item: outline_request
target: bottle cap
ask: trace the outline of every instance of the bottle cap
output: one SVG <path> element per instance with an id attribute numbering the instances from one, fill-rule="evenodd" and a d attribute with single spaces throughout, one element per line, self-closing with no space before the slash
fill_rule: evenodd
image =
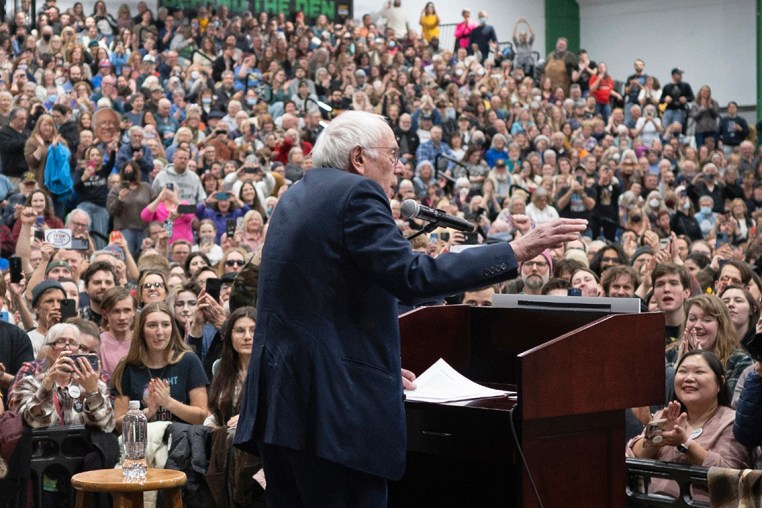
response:
<path id="1" fill-rule="evenodd" d="M 134 400 L 130 400 L 128 406 L 128 410 L 134 410 L 132 409 L 139 410 L 140 408 L 140 401 Z"/>

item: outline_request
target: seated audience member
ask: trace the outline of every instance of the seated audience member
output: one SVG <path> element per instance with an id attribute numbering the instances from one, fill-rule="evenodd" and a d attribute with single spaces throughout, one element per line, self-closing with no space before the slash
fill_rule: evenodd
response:
<path id="1" fill-rule="evenodd" d="M 40 359 L 24 364 L 17 375 L 10 394 L 10 406 L 22 416 L 27 425 L 34 428 L 43 428 L 55 425 L 85 424 L 97 427 L 107 433 L 114 429 L 114 412 L 110 402 L 108 380 L 99 370 L 94 369 L 85 358 L 72 359 L 68 355 L 80 353 L 86 354 L 97 353 L 99 346 L 97 339 L 89 336 L 83 337 L 77 327 L 70 323 L 56 324 L 47 332 Z"/>
<path id="2" fill-rule="evenodd" d="M 40 351 L 40 359 L 24 364 L 19 371 L 9 394 L 10 408 L 17 411 L 27 425 L 33 428 L 45 428 L 63 425 L 84 425 L 94 430 L 111 435 L 116 449 L 116 440 L 111 433 L 114 429 L 115 417 L 108 386 L 108 378 L 105 373 L 94 367 L 83 357 L 72 359 L 71 354 L 97 354 L 99 346 L 97 335 L 82 334 L 77 326 L 67 323 L 55 324 L 45 335 L 45 343 Z M 44 505 L 64 506 L 70 498 L 70 477 L 60 470 L 48 467 L 39 480 L 45 484 Z M 99 464 L 103 467 L 113 467 L 113 462 Z"/>
<path id="3" fill-rule="evenodd" d="M 635 291 L 641 284 L 641 280 L 638 274 L 630 266 L 624 265 L 619 265 L 611 267 L 602 273 L 601 284 L 604 295 L 608 297 L 637 298 Z"/>
<path id="4" fill-rule="evenodd" d="M 221 355 L 215 366 L 215 374 L 209 393 L 209 415 L 203 424 L 216 430 L 212 432 L 212 455 L 207 476 L 207 481 L 218 506 L 231 506 L 229 495 L 236 498 L 244 492 L 256 499 L 262 498 L 263 491 L 251 476 L 256 473 L 261 474 L 261 461 L 255 456 L 239 451 L 232 447 L 232 440 L 237 426 L 242 392 L 247 373 L 254 341 L 254 331 L 256 320 L 256 310 L 252 307 L 241 307 L 232 313 L 226 326 Z M 243 475 L 236 474 L 239 468 L 247 470 L 246 479 L 242 481 Z"/>
<path id="5" fill-rule="evenodd" d="M 104 331 L 100 335 L 101 347 L 99 355 L 102 369 L 112 376 L 117 365 L 129 352 L 136 310 L 135 301 L 129 290 L 119 287 L 109 289 L 104 295 L 101 305 L 103 312 L 103 325 Z"/>
<path id="6" fill-rule="evenodd" d="M 143 308 L 137 320 L 128 354 L 114 370 L 113 383 L 115 394 L 114 407 L 117 428 L 120 428 L 130 400 L 141 400 L 141 409 L 150 421 L 177 421 L 193 424 L 201 424 L 208 414 L 207 403 L 207 390 L 208 380 L 199 359 L 181 339 L 168 306 L 163 303 L 150 303 Z"/>
<path id="7" fill-rule="evenodd" d="M 714 353 L 704 350 L 694 350 L 685 354 L 677 364 L 674 385 L 676 399 L 654 415 L 653 420 L 667 419 L 662 430 L 653 435 L 642 434 L 630 440 L 626 447 L 626 456 L 707 467 L 719 467 L 743 469 L 751 466 L 750 451 L 741 443 L 734 439 L 732 429 L 736 414 L 729 406 L 730 397 L 721 362 Z M 677 484 L 670 479 L 652 478 L 648 490 L 649 494 L 661 494 L 676 498 L 679 494 Z M 694 499 L 707 501 L 708 497 L 706 490 L 694 487 L 692 493 Z M 661 440 L 653 440 L 654 435 L 661 435 Z"/>

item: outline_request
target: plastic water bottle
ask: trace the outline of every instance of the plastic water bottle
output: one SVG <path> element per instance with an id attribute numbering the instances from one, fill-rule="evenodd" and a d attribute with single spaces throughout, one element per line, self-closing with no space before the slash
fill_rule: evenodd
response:
<path id="1" fill-rule="evenodd" d="M 127 412 L 122 423 L 122 430 L 124 450 L 123 470 L 124 478 L 130 481 L 140 482 L 145 481 L 146 475 L 147 463 L 145 458 L 147 439 L 147 419 L 140 408 L 140 401 L 130 401 Z"/>

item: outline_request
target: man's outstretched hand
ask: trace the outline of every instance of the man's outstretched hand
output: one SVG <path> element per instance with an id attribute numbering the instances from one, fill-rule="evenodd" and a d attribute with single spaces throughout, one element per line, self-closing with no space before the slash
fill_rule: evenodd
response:
<path id="1" fill-rule="evenodd" d="M 583 219 L 560 219 L 555 221 L 546 223 L 539 225 L 524 235 L 510 243 L 517 261 L 522 262 L 530 260 L 542 253 L 546 249 L 554 248 L 566 242 L 577 240 L 582 232 L 586 231 L 588 222 Z"/>

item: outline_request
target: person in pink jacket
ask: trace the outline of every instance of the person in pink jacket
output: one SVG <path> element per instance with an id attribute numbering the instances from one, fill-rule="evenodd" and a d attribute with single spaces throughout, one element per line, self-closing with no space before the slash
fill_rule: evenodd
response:
<path id="1" fill-rule="evenodd" d="M 165 187 L 160 192 L 158 196 L 142 210 L 141 217 L 147 224 L 154 221 L 158 221 L 163 223 L 169 235 L 169 244 L 181 239 L 193 243 L 193 233 L 191 225 L 194 217 L 194 213 L 178 213 L 178 206 L 189 203 L 185 202 L 181 203 L 176 190 Z"/>
<path id="2" fill-rule="evenodd" d="M 456 44 L 455 51 L 460 47 L 465 48 L 469 48 L 469 37 L 472 30 L 477 26 L 477 22 L 470 19 L 471 12 L 466 7 L 462 12 L 463 21 L 457 25 L 455 30 Z"/>

